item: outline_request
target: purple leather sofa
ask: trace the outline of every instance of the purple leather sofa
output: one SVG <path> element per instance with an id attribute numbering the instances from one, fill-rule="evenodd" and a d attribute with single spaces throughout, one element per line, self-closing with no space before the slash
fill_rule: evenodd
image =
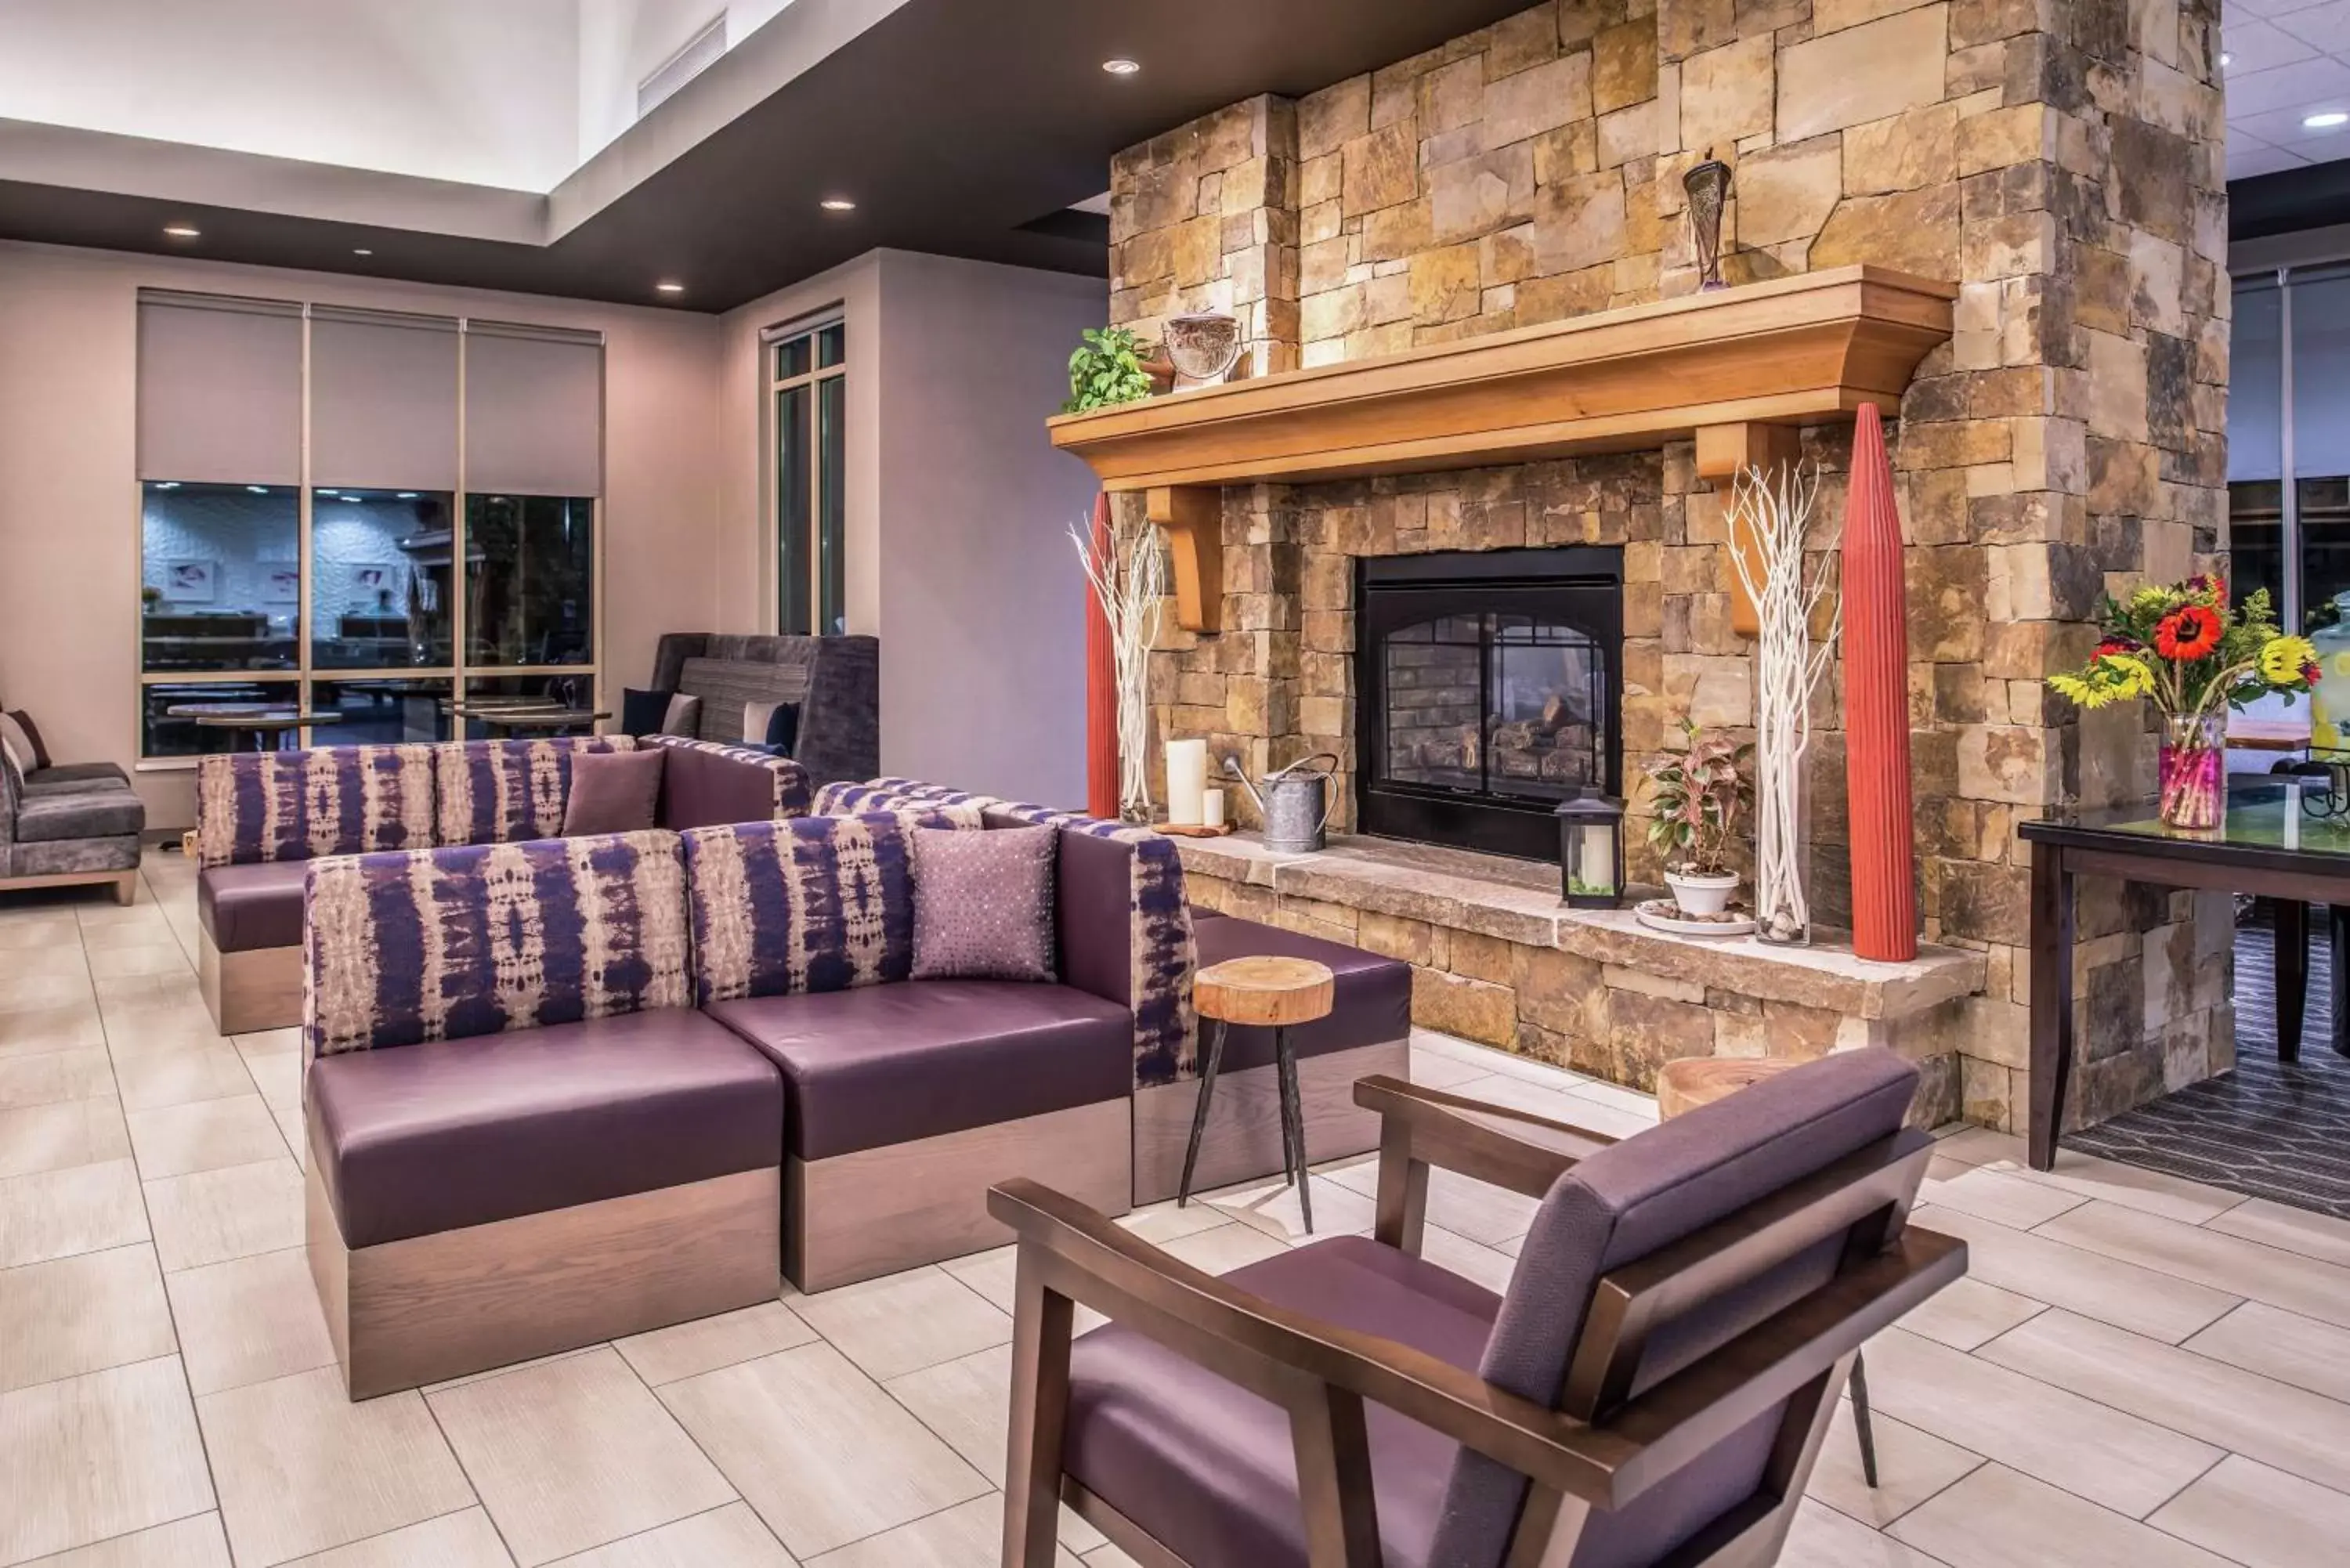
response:
<path id="1" fill-rule="evenodd" d="M 299 1019 L 304 880 L 307 862 L 322 856 L 553 837 L 561 833 L 573 756 L 583 751 L 632 750 L 639 742 L 614 736 L 308 749 L 284 753 L 207 756 L 200 762 L 198 782 L 200 977 L 217 1029 L 230 1034 L 291 1026 Z M 647 741 L 668 751 L 655 826 L 670 829 L 806 814 L 810 803 L 809 775 L 795 761 L 738 747 L 662 735 Z"/>

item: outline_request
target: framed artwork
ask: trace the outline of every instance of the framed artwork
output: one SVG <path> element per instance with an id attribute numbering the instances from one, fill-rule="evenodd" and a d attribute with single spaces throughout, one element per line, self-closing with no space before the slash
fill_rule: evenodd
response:
<path id="1" fill-rule="evenodd" d="M 388 565 L 362 564 L 350 567 L 350 586 L 354 592 L 370 597 L 392 589 L 395 583 L 396 568 Z"/>
<path id="2" fill-rule="evenodd" d="M 161 563 L 164 597 L 180 602 L 210 603 L 217 597 L 217 564 L 210 561 L 190 560 L 171 560 Z"/>
<path id="3" fill-rule="evenodd" d="M 266 573 L 264 584 L 264 600 L 275 603 L 298 603 L 300 597 L 300 574 L 298 568 L 274 568 Z"/>

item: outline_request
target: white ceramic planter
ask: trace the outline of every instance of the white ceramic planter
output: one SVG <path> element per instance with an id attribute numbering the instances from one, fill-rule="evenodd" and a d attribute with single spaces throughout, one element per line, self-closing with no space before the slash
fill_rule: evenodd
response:
<path id="1" fill-rule="evenodd" d="M 1690 915 L 1699 917 L 1718 916 L 1725 910 L 1731 897 L 1740 885 L 1740 877 L 1734 873 L 1713 875 L 1694 875 L 1668 869 L 1665 874 L 1665 879 L 1679 909 Z"/>

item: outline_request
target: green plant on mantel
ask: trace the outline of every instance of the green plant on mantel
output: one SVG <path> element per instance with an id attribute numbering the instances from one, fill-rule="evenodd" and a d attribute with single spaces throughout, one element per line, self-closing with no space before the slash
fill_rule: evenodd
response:
<path id="1" fill-rule="evenodd" d="M 1653 817 L 1648 827 L 1648 842 L 1669 856 L 1669 868 L 1688 876 L 1721 875 L 1731 870 L 1730 853 L 1741 818 L 1753 808 L 1754 789 L 1751 770 L 1754 746 L 1737 742 L 1720 731 L 1703 729 L 1683 719 L 1684 749 L 1649 762 L 1645 771 L 1657 786 L 1652 800 Z"/>
<path id="2" fill-rule="evenodd" d="M 1141 400 L 1151 394 L 1152 381 L 1141 356 L 1141 344 L 1131 330 L 1122 327 L 1084 330 L 1082 345 L 1073 352 L 1069 363 L 1071 396 L 1061 410 L 1065 413 L 1077 413 Z"/>

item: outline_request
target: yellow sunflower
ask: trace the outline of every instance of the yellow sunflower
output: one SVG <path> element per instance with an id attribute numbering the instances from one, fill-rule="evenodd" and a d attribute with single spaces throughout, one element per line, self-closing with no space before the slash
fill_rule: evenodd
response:
<path id="1" fill-rule="evenodd" d="M 2316 662 L 2316 649 L 2304 638 L 2288 635 L 2273 638 L 2262 646 L 2258 654 L 2258 666 L 2262 678 L 2272 686 L 2294 685 L 2301 681 L 2305 670 Z"/>

